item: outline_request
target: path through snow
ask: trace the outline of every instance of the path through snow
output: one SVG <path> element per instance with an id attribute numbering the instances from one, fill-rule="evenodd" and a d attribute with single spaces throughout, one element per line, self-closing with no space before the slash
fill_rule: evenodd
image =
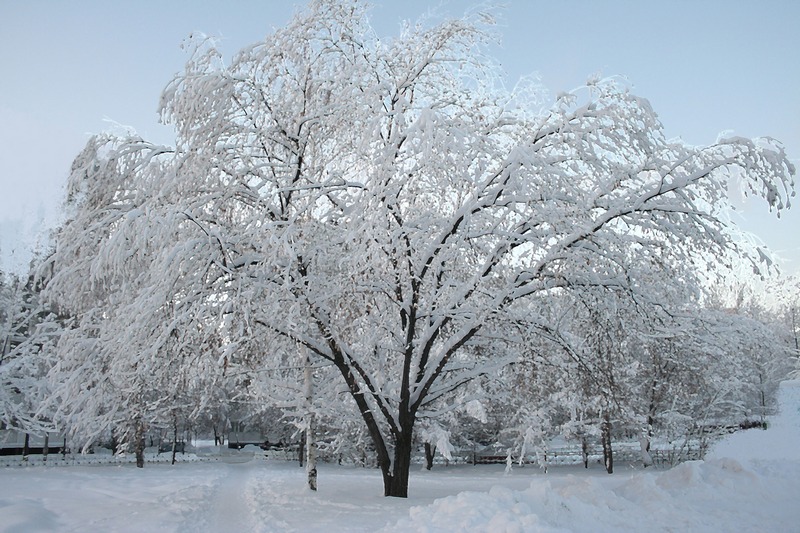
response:
<path id="1" fill-rule="evenodd" d="M 247 488 L 254 471 L 252 465 L 248 463 L 224 465 L 225 473 L 220 476 L 210 492 L 210 496 L 197 511 L 197 517 L 189 517 L 186 529 L 187 533 L 191 531 L 257 531 L 254 521 L 252 504 Z"/>
<path id="2" fill-rule="evenodd" d="M 187 533 L 201 531 L 225 531 L 258 532 L 271 531 L 270 527 L 260 521 L 256 515 L 258 504 L 254 481 L 263 472 L 263 462 L 251 453 L 232 456 L 224 456 L 216 466 L 217 475 L 201 501 L 197 502 L 194 510 L 186 514 L 184 522 L 179 530 Z"/>

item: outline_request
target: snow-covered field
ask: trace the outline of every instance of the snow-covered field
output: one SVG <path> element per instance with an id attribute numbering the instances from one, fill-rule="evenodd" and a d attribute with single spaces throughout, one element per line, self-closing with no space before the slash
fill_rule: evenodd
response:
<path id="1" fill-rule="evenodd" d="M 320 464 L 319 491 L 315 494 L 305 489 L 303 470 L 296 463 L 264 460 L 257 456 L 243 463 L 241 457 L 214 461 L 151 465 L 140 471 L 130 464 L 90 466 L 4 468 L 0 473 L 0 532 L 62 531 L 144 532 L 173 531 L 278 532 L 282 531 L 371 532 L 445 531 L 528 532 L 793 532 L 800 530 L 800 382 L 788 382 L 782 388 L 782 413 L 767 431 L 753 430 L 733 435 L 715 447 L 705 461 L 688 462 L 667 471 L 622 469 L 609 477 L 598 464 L 587 470 L 577 467 L 551 468 L 547 474 L 530 465 L 507 473 L 502 465 L 436 467 L 431 471 L 413 471 L 409 499 L 383 498 L 379 471 Z"/>

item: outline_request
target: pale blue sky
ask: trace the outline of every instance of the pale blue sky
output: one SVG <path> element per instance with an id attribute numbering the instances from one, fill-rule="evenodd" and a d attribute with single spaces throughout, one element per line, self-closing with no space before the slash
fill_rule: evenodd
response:
<path id="1" fill-rule="evenodd" d="M 61 190 L 71 162 L 90 135 L 109 128 L 106 118 L 135 128 L 142 135 L 157 142 L 170 143 L 170 132 L 156 122 L 159 92 L 186 61 L 180 43 L 192 30 L 218 36 L 227 57 L 285 23 L 300 2 L 287 1 L 87 1 L 0 0 L 0 155 L 0 268 L 7 269 L 27 260 L 21 243 L 34 239 L 41 225 L 56 221 Z M 576 87 L 592 73 L 627 76 L 636 93 L 650 100 L 669 134 L 693 144 L 711 144 L 723 129 L 748 137 L 770 135 L 783 141 L 791 158 L 800 166 L 800 36 L 800 1 L 684 0 L 664 1 L 506 0 L 497 30 L 503 44 L 494 51 L 512 84 L 519 76 L 538 72 L 552 94 Z M 786 270 L 800 274 L 800 204 L 778 222 L 762 202 L 743 205 L 743 225 L 787 259 Z M 459 15 L 479 3 L 471 0 L 454 0 L 439 2 L 374 0 L 373 21 L 380 35 L 395 35 L 401 19 L 414 19 L 433 7 L 443 14 Z"/>

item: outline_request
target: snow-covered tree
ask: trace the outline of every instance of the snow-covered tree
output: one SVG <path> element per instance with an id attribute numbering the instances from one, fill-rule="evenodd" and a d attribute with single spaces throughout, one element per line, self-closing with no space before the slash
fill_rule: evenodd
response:
<path id="1" fill-rule="evenodd" d="M 781 280 L 778 291 L 783 297 L 779 303 L 777 311 L 781 318 L 781 322 L 784 327 L 786 341 L 791 351 L 791 356 L 794 366 L 793 374 L 800 374 L 800 275 L 794 275 L 785 280 Z"/>
<path id="2" fill-rule="evenodd" d="M 546 109 L 526 86 L 507 93 L 498 86 L 494 64 L 481 53 L 488 14 L 431 26 L 410 25 L 395 39 L 377 39 L 367 21 L 365 4 L 355 0 L 316 0 L 287 26 L 241 52 L 227 66 L 210 40 L 195 40 L 185 71 L 169 84 L 162 97 L 163 117 L 177 129 L 175 152 L 135 139 L 93 138 L 71 175 L 76 215 L 65 224 L 52 260 L 52 296 L 69 308 L 74 300 L 94 313 L 108 367 L 129 388 L 150 384 L 156 365 L 166 366 L 184 335 L 216 340 L 191 356 L 212 361 L 248 361 L 269 365 L 272 357 L 291 357 L 299 345 L 337 370 L 372 440 L 388 496 L 406 496 L 415 425 L 420 413 L 478 377 L 517 358 L 486 350 L 497 338 L 513 335 L 518 305 L 539 320 L 537 302 L 558 291 L 578 292 L 590 287 L 619 287 L 645 292 L 629 265 L 638 263 L 685 262 L 725 250 L 731 242 L 723 220 L 728 178 L 733 172 L 777 209 L 786 208 L 794 171 L 777 141 L 729 138 L 699 149 L 666 140 L 651 106 L 615 80 L 590 79 L 586 86 L 562 95 Z M 145 411 L 158 402 L 145 393 L 140 404 Z"/>
<path id="3" fill-rule="evenodd" d="M 0 427 L 17 429 L 26 433 L 46 434 L 54 428 L 51 412 L 41 409 L 41 403 L 49 394 L 46 377 L 55 360 L 55 346 L 62 331 L 63 321 L 49 310 L 39 297 L 40 287 L 32 276 L 21 278 L 10 276 L 6 278 L 0 276 Z"/>
<path id="4" fill-rule="evenodd" d="M 164 167 L 160 155 L 164 150 L 136 140 L 102 136 L 92 140 L 74 162 L 69 185 L 67 204 L 71 218 L 59 231 L 56 250 L 42 269 L 48 297 L 61 310 L 76 319 L 59 341 L 59 360 L 48 375 L 53 388 L 49 403 L 61 428 L 80 438 L 84 449 L 111 430 L 118 441 L 136 452 L 139 466 L 143 464 L 144 435 L 150 426 L 172 428 L 178 419 L 191 419 L 201 415 L 222 367 L 207 358 L 209 353 L 220 351 L 220 301 L 214 301 L 202 273 L 189 274 L 180 266 L 181 250 L 209 244 L 205 241 L 172 235 L 176 247 L 162 248 L 167 236 L 160 231 L 181 231 L 170 224 L 170 217 L 187 217 L 160 205 L 157 184 L 146 185 L 149 179 L 157 179 Z"/>
<path id="5" fill-rule="evenodd" d="M 24 429 L 33 422 L 35 407 L 30 406 L 30 400 L 22 392 L 23 384 L 32 380 L 36 380 L 37 376 L 25 376 L 24 368 L 29 362 L 25 360 L 22 350 L 34 327 L 34 304 L 30 301 L 31 296 L 23 281 L 16 278 L 6 278 L 0 274 L 0 412 L 2 428 L 10 427 Z"/>

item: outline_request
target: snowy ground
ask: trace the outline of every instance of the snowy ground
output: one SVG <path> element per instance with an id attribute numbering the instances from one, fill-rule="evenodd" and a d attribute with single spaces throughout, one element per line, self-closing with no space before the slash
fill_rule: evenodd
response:
<path id="1" fill-rule="evenodd" d="M 319 493 L 305 490 L 303 471 L 295 463 L 230 457 L 217 461 L 150 465 L 141 471 L 130 465 L 4 468 L 0 472 L 0 532 L 65 531 L 137 532 L 141 531 L 332 532 L 484 531 L 489 532 L 721 532 L 800 532 L 800 381 L 784 385 L 782 414 L 768 431 L 752 430 L 732 436 L 714 449 L 706 461 L 689 462 L 667 471 L 644 471 L 628 467 L 609 477 L 597 464 L 587 471 L 577 467 L 551 468 L 547 475 L 533 467 L 515 468 L 509 475 L 498 465 L 437 467 L 431 472 L 415 471 L 412 475 L 409 500 L 383 498 L 380 476 L 377 471 L 320 464 Z"/>

